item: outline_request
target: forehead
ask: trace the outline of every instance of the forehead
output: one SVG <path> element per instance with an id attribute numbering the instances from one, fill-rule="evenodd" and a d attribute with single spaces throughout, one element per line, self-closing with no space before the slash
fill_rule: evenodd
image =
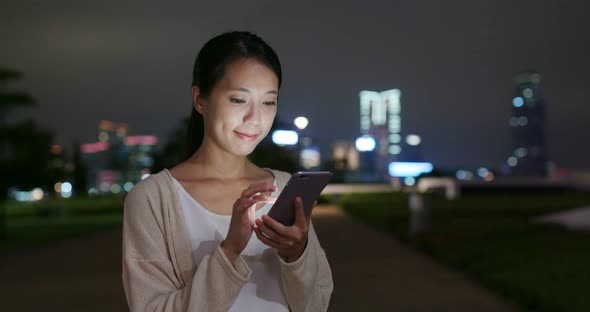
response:
<path id="1" fill-rule="evenodd" d="M 272 90 L 278 91 L 278 78 L 272 69 L 265 64 L 255 59 L 249 58 L 248 59 L 242 58 L 230 63 L 226 68 L 223 79 L 220 82 L 220 87 L 229 88 L 263 89 L 265 89 L 264 92 Z"/>

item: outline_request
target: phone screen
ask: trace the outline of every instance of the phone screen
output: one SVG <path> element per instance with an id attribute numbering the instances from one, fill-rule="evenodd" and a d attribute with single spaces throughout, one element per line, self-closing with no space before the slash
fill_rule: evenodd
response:
<path id="1" fill-rule="evenodd" d="M 287 226 L 293 225 L 295 221 L 295 217 L 294 202 L 296 197 L 301 197 L 305 213 L 308 214 L 313 207 L 314 203 L 333 176 L 332 172 L 324 171 L 318 171 L 316 172 L 298 172 L 294 173 L 282 191 L 268 214 L 272 218 L 281 223 Z"/>

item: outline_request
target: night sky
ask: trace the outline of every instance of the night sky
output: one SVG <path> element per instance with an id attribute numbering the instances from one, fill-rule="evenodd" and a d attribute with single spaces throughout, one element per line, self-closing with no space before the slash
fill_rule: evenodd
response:
<path id="1" fill-rule="evenodd" d="M 459 167 L 495 166 L 505 161 L 512 151 L 509 119 L 514 91 L 513 74 L 524 69 L 536 69 L 542 76 L 541 89 L 547 103 L 548 156 L 561 168 L 589 168 L 590 150 L 590 106 L 588 100 L 590 80 L 590 5 L 586 1 L 335 1 L 284 3 L 280 1 L 138 1 L 127 5 L 116 1 L 42 1 L 20 0 L 0 4 L 0 66 L 22 71 L 26 77 L 11 87 L 30 92 L 40 105 L 9 116 L 15 120 L 31 116 L 45 127 L 55 130 L 58 142 L 69 147 L 75 138 L 84 143 L 96 142 L 98 122 L 103 119 L 129 123 L 129 134 L 152 134 L 164 139 L 191 110 L 190 89 L 192 67 L 197 51 L 211 37 L 227 30 L 248 30 L 257 33 L 277 51 L 283 66 L 283 86 L 280 92 L 279 117 L 287 122 L 302 114 L 310 119 L 309 131 L 315 134 L 324 150 L 335 139 L 352 140 L 359 135 L 359 90 L 379 91 L 396 88 L 402 91 L 402 132 L 422 135 L 424 157 L 439 167 Z"/>

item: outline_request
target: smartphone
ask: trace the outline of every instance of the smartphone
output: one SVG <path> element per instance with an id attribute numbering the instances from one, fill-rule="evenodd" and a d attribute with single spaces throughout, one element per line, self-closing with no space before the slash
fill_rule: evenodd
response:
<path id="1" fill-rule="evenodd" d="M 273 219 L 287 226 L 293 225 L 295 221 L 295 217 L 294 202 L 296 197 L 301 197 L 305 214 L 307 215 L 313 207 L 314 203 L 332 178 L 333 174 L 328 171 L 320 171 L 310 172 L 297 172 L 292 175 L 272 207 L 268 214 Z"/>

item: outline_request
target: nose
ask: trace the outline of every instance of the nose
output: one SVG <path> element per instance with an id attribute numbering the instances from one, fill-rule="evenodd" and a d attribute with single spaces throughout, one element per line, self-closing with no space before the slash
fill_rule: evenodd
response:
<path id="1" fill-rule="evenodd" d="M 259 106 L 253 103 L 249 106 L 247 113 L 244 117 L 243 122 L 247 124 L 258 125 L 260 122 L 261 115 L 260 108 Z"/>

